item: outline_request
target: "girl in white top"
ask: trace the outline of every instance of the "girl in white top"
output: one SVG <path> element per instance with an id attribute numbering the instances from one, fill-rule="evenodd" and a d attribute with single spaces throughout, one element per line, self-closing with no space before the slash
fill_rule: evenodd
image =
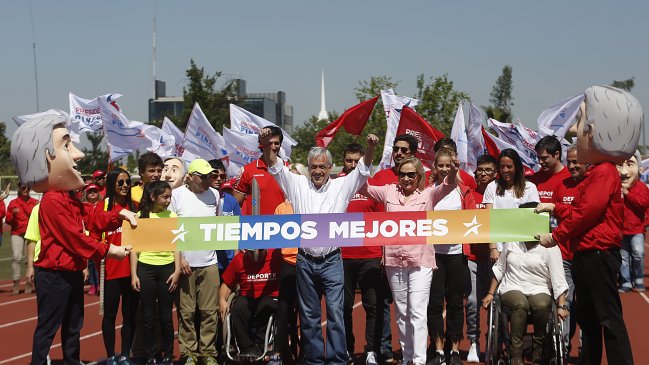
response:
<path id="1" fill-rule="evenodd" d="M 497 250 L 495 246 L 491 246 L 492 259 L 498 259 L 493 268 L 494 276 L 488 293 L 483 300 L 483 307 L 487 308 L 492 300 L 497 288 L 502 300 L 502 304 L 512 312 L 510 325 L 511 339 L 511 365 L 523 364 L 522 355 L 523 335 L 527 326 L 528 311 L 532 313 L 534 325 L 533 346 L 533 362 L 537 363 L 541 362 L 545 327 L 551 307 L 552 293 L 559 303 L 559 316 L 564 319 L 568 314 L 565 305 L 565 293 L 567 289 L 561 256 L 558 246 L 548 249 L 535 242 L 507 242 L 502 245 L 502 249 Z M 497 209 L 516 208 L 523 204 L 540 202 L 535 184 L 525 181 L 522 163 L 518 153 L 511 149 L 506 149 L 501 152 L 498 161 L 499 178 L 488 185 L 485 191 L 483 202 L 489 208 Z"/>

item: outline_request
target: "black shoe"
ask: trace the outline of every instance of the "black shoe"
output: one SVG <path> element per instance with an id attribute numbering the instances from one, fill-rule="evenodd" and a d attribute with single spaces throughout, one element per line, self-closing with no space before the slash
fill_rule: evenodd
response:
<path id="1" fill-rule="evenodd" d="M 445 355 L 439 353 L 435 351 L 432 355 L 433 356 L 428 356 L 428 358 L 426 362 L 426 365 L 446 365 L 446 360 Z"/>
<path id="2" fill-rule="evenodd" d="M 448 365 L 463 365 L 463 363 L 460 357 L 460 356 L 459 352 L 453 351 L 452 351 L 450 356 L 449 359 Z"/>

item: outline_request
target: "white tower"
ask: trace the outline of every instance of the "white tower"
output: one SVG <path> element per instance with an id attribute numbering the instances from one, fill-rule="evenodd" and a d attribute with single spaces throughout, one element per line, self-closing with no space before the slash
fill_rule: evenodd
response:
<path id="1" fill-rule="evenodd" d="M 325 99 L 325 90 L 324 77 L 324 73 L 322 69 L 321 84 L 321 109 L 318 115 L 318 120 L 327 120 L 329 119 L 329 115 L 327 111 L 326 112 Z"/>

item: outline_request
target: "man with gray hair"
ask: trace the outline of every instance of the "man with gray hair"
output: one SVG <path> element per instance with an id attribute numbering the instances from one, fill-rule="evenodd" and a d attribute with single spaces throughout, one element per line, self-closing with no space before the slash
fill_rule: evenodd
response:
<path id="1" fill-rule="evenodd" d="M 101 231 L 115 230 L 121 226 L 121 221 L 127 219 L 136 226 L 135 213 L 125 210 L 119 212 L 89 211 L 70 192 L 83 188 L 84 184 L 80 174 L 76 169 L 76 162 L 85 156 L 75 147 L 65 126 L 69 119 L 68 115 L 59 110 L 51 110 L 33 116 L 15 131 L 11 145 L 11 158 L 21 182 L 44 194 L 41 201 L 39 215 L 39 227 L 41 238 L 40 254 L 34 265 L 38 270 L 35 275 L 38 315 L 38 322 L 34 333 L 31 365 L 46 365 L 48 353 L 54 337 L 60 326 L 64 363 L 69 364 L 80 364 L 80 331 L 83 325 L 83 272 L 89 259 L 100 260 L 107 256 L 122 259 L 130 254 L 131 246 L 106 245 L 84 234 L 84 227 L 91 223 Z"/>
<path id="2" fill-rule="evenodd" d="M 299 249 L 296 262 L 299 310 L 304 352 L 304 361 L 305 365 L 326 364 L 344 365 L 348 359 L 343 316 L 344 282 L 343 265 L 339 247 L 311 247 Z M 324 148 L 312 147 L 308 156 L 308 166 L 309 178 L 291 173 L 277 156 L 277 151 L 269 145 L 270 131 L 265 127 L 260 133 L 260 143 L 271 174 L 276 180 L 292 204 L 296 214 L 330 213 L 344 213 L 352 197 L 369 178 L 373 156 L 379 138 L 369 133 L 363 162 L 347 175 L 336 179 L 330 179 L 330 172 L 333 164 L 330 152 Z M 324 294 L 327 311 L 327 336 L 326 355 L 321 328 L 321 299 Z"/>
<path id="3" fill-rule="evenodd" d="M 608 364 L 633 364 L 633 357 L 627 331 L 622 314 L 622 308 L 617 286 L 617 277 L 621 262 L 620 252 L 624 215 L 624 206 L 621 180 L 615 164 L 620 164 L 633 155 L 637 147 L 641 127 L 644 122 L 644 115 L 639 101 L 632 95 L 620 89 L 609 86 L 592 86 L 584 92 L 585 98 L 580 107 L 576 124 L 572 129 L 577 135 L 577 159 L 579 163 L 590 163 L 574 205 L 570 207 L 570 213 L 552 233 L 539 235 L 542 246 L 551 247 L 560 242 L 568 242 L 574 252 L 572 274 L 575 286 L 575 304 L 578 315 L 577 320 L 583 332 L 582 363 L 599 365 L 602 355 L 602 337 L 605 344 Z M 552 212 L 556 206 L 551 203 L 542 203 L 536 208 L 537 212 Z"/>

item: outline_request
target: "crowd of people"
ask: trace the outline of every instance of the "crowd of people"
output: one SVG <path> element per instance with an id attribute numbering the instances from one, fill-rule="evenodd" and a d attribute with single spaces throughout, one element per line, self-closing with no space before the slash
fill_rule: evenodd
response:
<path id="1" fill-rule="evenodd" d="M 416 157 L 418 140 L 410 134 L 399 135 L 393 140 L 392 167 L 372 174 L 377 137 L 369 133 L 365 148 L 355 142 L 346 147 L 341 157 L 343 172 L 332 178 L 334 158 L 326 148 L 312 147 L 307 158 L 306 173 L 279 156 L 283 135 L 279 127 L 265 127 L 258 136 L 263 157 L 244 166 L 236 180 L 228 181 L 222 161 L 196 159 L 187 164 L 176 156 L 164 160 L 151 151 L 140 156 L 138 167 L 141 183 L 135 187 L 127 170 L 96 171 L 84 188 L 59 194 L 59 200 L 74 205 L 81 194 L 80 213 L 88 234 L 80 255 L 65 262 L 66 270 L 102 271 L 90 288 L 102 292 L 104 314 L 102 329 L 108 364 L 171 364 L 174 360 L 172 309 L 177 307 L 179 355 L 183 364 L 216 365 L 222 350 L 218 322 L 229 315 L 241 358 L 255 358 L 268 352 L 266 360 L 276 364 L 344 364 L 356 359 L 371 365 L 394 363 L 390 307 L 394 307 L 403 364 L 462 365 L 459 343 L 466 336 L 471 344 L 465 361 L 480 362 L 481 349 L 480 307 L 487 307 L 496 294 L 511 312 L 511 364 L 523 364 L 523 337 L 530 314 L 534 325 L 532 359 L 534 365 L 542 362 L 544 327 L 554 300 L 559 319 L 565 321 L 567 345 L 575 331 L 576 317 L 584 333 L 584 357 L 598 364 L 602 353 L 601 334 L 603 326 L 605 342 L 614 344 L 619 363 L 632 363 L 631 350 L 622 318 L 618 292 L 644 291 L 644 232 L 649 206 L 649 188 L 639 180 L 639 154 L 619 164 L 614 178 L 607 163 L 588 165 L 577 143 L 566 151 L 567 166 L 562 163 L 563 145 L 553 136 L 542 138 L 535 147 L 541 170 L 528 175 L 516 150 L 504 149 L 497 157 L 481 155 L 474 173 L 461 169 L 454 140 L 442 137 L 435 145 L 435 159 L 429 167 Z M 422 211 L 533 208 L 538 212 L 551 212 L 551 236 L 542 235 L 538 241 L 471 244 L 400 245 L 379 247 L 313 247 L 233 251 L 133 252 L 121 239 L 121 221 L 153 218 L 264 214 Z M 39 214 L 37 201 L 29 196 L 30 185 L 20 185 L 18 197 L 7 208 L 7 222 L 11 225 L 15 284 L 20 278 L 21 249 L 28 242 L 28 283 L 37 285 L 39 320 L 35 335 L 33 364 L 43 364 L 54 334 L 63 321 L 63 335 L 78 336 L 79 322 L 64 318 L 45 324 L 57 307 L 42 303 L 53 296 L 47 280 L 62 264 L 53 256 L 66 231 L 72 230 L 44 197 Z M 600 191 L 610 196 L 615 208 L 589 207 L 608 217 L 593 224 L 609 224 L 593 245 L 586 244 L 572 221 L 593 219 L 578 208 L 585 178 L 605 168 L 611 191 Z M 614 294 L 596 295 L 586 267 L 596 253 L 616 279 Z M 352 311 L 358 288 L 365 313 L 365 345 L 361 360 L 356 358 Z M 271 313 L 275 315 L 275 341 L 272 351 L 264 347 L 265 326 Z M 76 275 L 63 290 L 71 296 L 82 295 L 81 282 Z M 64 340 L 64 356 L 78 359 L 78 342 Z M 121 343 L 116 351 L 115 326 L 120 305 L 122 314 Z M 326 317 L 326 337 L 322 337 L 322 298 Z M 260 199 L 252 197 L 256 185 Z M 602 238 L 607 234 L 622 240 Z"/>

